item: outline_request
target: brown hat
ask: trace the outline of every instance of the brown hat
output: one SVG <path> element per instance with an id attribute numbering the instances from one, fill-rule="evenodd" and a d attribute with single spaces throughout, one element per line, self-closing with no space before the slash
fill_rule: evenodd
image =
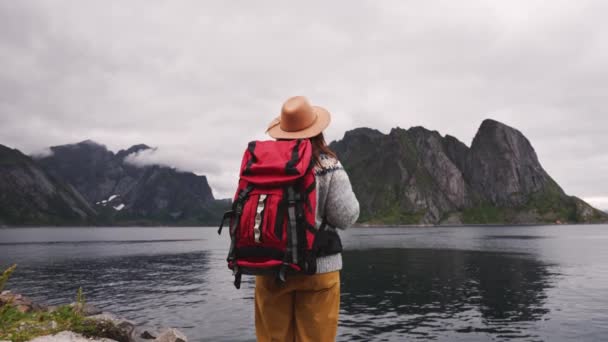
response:
<path id="1" fill-rule="evenodd" d="M 330 124 L 330 113 L 322 107 L 312 106 L 306 97 L 300 96 L 290 97 L 283 105 L 280 116 L 276 118 L 270 123 L 266 132 L 272 137 L 276 139 L 293 139 L 314 137 L 323 131 Z"/>

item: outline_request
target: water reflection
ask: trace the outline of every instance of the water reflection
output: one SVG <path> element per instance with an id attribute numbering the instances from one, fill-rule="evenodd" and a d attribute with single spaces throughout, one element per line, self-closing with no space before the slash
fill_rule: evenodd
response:
<path id="1" fill-rule="evenodd" d="M 342 236 L 346 251 L 344 257 L 342 311 L 338 341 L 394 341 L 417 340 L 451 341 L 603 341 L 608 334 L 607 290 L 608 276 L 608 226 L 540 227 L 389 228 L 347 229 Z M 232 284 L 233 278 L 226 267 L 227 235 L 218 236 L 215 229 L 185 228 L 124 228 L 40 228 L 0 229 L 0 268 L 15 262 L 20 265 L 8 287 L 48 303 L 73 302 L 78 287 L 82 286 L 90 302 L 144 324 L 155 326 L 174 326 L 185 332 L 193 342 L 208 341 L 219 342 L 254 341 L 253 320 L 253 278 L 243 278 L 242 290 L 236 291 Z"/>
<path id="2" fill-rule="evenodd" d="M 172 321 L 180 320 L 170 318 L 182 316 L 177 312 L 187 308 L 197 307 L 205 303 L 205 298 L 199 294 L 208 292 L 209 284 L 205 275 L 209 268 L 209 253 L 204 251 L 176 254 L 140 255 L 122 257 L 88 258 L 76 258 L 47 263 L 35 263 L 21 266 L 9 283 L 35 299 L 51 304 L 58 304 L 74 301 L 78 288 L 82 287 L 88 300 L 103 309 L 117 313 L 143 324 L 154 323 L 160 325 L 170 325 Z M 184 320 L 173 322 L 176 326 L 183 324 Z M 163 310 L 160 316 L 158 310 Z"/>
<path id="3" fill-rule="evenodd" d="M 343 271 L 342 340 L 396 340 L 420 338 L 426 340 L 486 340 L 490 337 L 497 340 L 534 339 L 534 322 L 542 319 L 549 312 L 544 306 L 546 291 L 551 285 L 552 275 L 545 264 L 527 255 L 473 251 L 421 249 L 378 249 L 376 250 L 347 251 L 344 258 L 348 261 Z"/>

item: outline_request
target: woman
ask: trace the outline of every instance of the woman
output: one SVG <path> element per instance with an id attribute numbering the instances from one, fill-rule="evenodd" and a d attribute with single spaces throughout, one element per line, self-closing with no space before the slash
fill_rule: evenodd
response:
<path id="1" fill-rule="evenodd" d="M 255 292 L 255 314 L 256 334 L 259 342 L 274 341 L 309 341 L 322 342 L 335 340 L 338 322 L 340 298 L 340 281 L 339 272 L 342 267 L 341 253 L 337 253 L 317 258 L 317 272 L 313 275 L 296 275 L 288 277 L 284 285 L 277 284 L 275 276 L 257 276 Z M 312 144 L 315 167 L 317 198 L 316 229 L 320 227 L 324 217 L 329 226 L 329 230 L 339 239 L 334 227 L 343 229 L 351 225 L 357 220 L 359 213 L 359 204 L 353 192 L 348 176 L 336 156 L 326 144 L 322 132 L 330 124 L 330 113 L 321 107 L 311 106 L 305 97 L 291 97 L 284 103 L 280 117 L 273 120 L 266 131 L 274 139 L 296 139 L 309 138 Z"/>

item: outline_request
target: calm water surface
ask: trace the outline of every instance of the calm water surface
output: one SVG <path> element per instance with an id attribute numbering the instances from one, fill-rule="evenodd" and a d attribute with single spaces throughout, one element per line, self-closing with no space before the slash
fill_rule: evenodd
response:
<path id="1" fill-rule="evenodd" d="M 608 225 L 596 226 L 418 228 L 372 228 L 347 230 L 342 234 L 345 247 L 339 341 L 392 341 L 415 340 L 451 341 L 599 341 L 608 340 Z M 83 287 L 89 302 L 145 325 L 177 327 L 187 333 L 192 341 L 254 341 L 253 322 L 253 281 L 245 277 L 242 289 L 237 292 L 232 285 L 232 276 L 224 264 L 228 240 L 226 235 L 219 237 L 212 228 L 22 228 L 17 229 L 0 229 L 0 268 L 15 262 L 20 264 L 8 287 L 49 304 L 67 303 L 74 300 L 78 287 Z"/>

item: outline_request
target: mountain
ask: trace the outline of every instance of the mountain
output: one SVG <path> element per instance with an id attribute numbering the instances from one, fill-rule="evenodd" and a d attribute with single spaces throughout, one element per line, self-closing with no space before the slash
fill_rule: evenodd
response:
<path id="1" fill-rule="evenodd" d="M 331 143 L 348 173 L 361 206 L 360 222 L 374 224 L 429 224 L 597 222 L 608 222 L 608 214 L 598 210 L 576 197 L 568 196 L 543 168 L 532 145 L 520 131 L 493 120 L 484 120 L 469 147 L 454 137 L 419 127 L 407 129 L 395 128 L 387 134 L 368 128 L 359 128 L 346 132 L 343 139 Z M 222 214 L 230 205 L 230 200 L 215 200 L 206 177 L 160 165 L 134 165 L 131 158 L 152 149 L 143 143 L 114 153 L 101 144 L 88 140 L 79 143 L 51 147 L 48 155 L 31 158 L 18 151 L 0 145 L 0 225 L 42 225 L 81 224 L 116 225 L 217 225 Z"/>
<path id="2" fill-rule="evenodd" d="M 369 128 L 359 128 L 346 132 L 342 140 L 333 142 L 329 145 L 337 154 L 348 173 L 361 206 L 360 223 L 412 224 L 506 223 L 579 222 L 591 222 L 608 221 L 608 216 L 578 198 L 567 195 L 542 167 L 534 149 L 526 137 L 518 130 L 493 120 L 485 120 L 481 125 L 470 147 L 449 135 L 443 137 L 438 132 L 419 127 L 407 129 L 393 128 L 388 135 Z"/>
<path id="3" fill-rule="evenodd" d="M 226 201 L 215 201 L 206 177 L 189 172 L 182 172 L 168 167 L 156 165 L 136 166 L 126 161 L 127 156 L 150 149 L 148 145 L 140 144 L 115 153 L 109 150 L 103 145 L 88 140 L 75 144 L 50 147 L 51 154 L 36 159 L 41 167 L 56 178 L 73 185 L 86 200 L 98 210 L 100 222 L 111 224 L 217 224 L 223 209 L 227 207 Z"/>
<path id="4" fill-rule="evenodd" d="M 97 214 L 95 210 L 87 202 L 74 188 L 50 175 L 38 166 L 34 160 L 15 149 L 0 145 L 0 225 L 40 225 L 87 224 L 91 222 Z"/>

